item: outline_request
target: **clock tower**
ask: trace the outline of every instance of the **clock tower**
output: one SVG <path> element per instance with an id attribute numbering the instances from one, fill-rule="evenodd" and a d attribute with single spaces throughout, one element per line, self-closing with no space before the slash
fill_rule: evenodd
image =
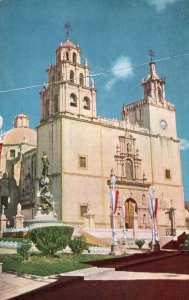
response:
<path id="1" fill-rule="evenodd" d="M 144 93 L 144 98 L 132 104 L 125 107 L 125 112 L 126 112 L 131 123 L 138 123 L 142 127 L 149 129 L 150 133 L 157 135 L 158 134 L 163 136 L 176 138 L 177 136 L 176 132 L 175 107 L 174 105 L 165 99 L 165 79 L 159 76 L 156 71 L 156 65 L 154 61 L 150 61 L 149 66 L 150 68 L 150 72 L 146 79 L 142 80 L 142 84 Z"/>

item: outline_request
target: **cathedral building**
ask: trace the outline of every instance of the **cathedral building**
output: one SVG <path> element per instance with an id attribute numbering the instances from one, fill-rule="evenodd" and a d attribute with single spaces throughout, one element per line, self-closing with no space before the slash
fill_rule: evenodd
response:
<path id="1" fill-rule="evenodd" d="M 166 100 L 165 93 L 165 80 L 157 74 L 155 62 L 151 61 L 149 65 L 149 74 L 146 79 L 142 81 L 143 93 L 143 98 L 123 107 L 122 120 L 101 118 L 96 115 L 96 90 L 93 79 L 90 80 L 88 61 L 81 63 L 81 49 L 68 38 L 65 42 L 60 45 L 56 51 L 56 64 L 48 66 L 48 84 L 41 90 L 41 117 L 40 124 L 37 129 L 37 176 L 40 177 L 41 171 L 41 158 L 44 150 L 46 151 L 50 162 L 52 192 L 56 211 L 60 219 L 67 223 L 78 225 L 82 227 L 109 228 L 110 224 L 110 174 L 115 174 L 117 181 L 115 187 L 119 192 L 119 202 L 117 212 L 117 227 L 122 229 L 124 221 L 127 228 L 133 228 L 134 224 L 140 229 L 147 229 L 152 227 L 148 212 L 148 195 L 151 186 L 155 186 L 159 205 L 158 216 L 158 228 L 163 236 L 170 227 L 170 216 L 166 213 L 172 205 L 175 209 L 174 227 L 183 231 L 186 226 L 180 155 L 180 145 L 176 131 L 175 106 Z M 126 209 L 126 218 L 123 222 L 121 213 L 122 200 Z"/>

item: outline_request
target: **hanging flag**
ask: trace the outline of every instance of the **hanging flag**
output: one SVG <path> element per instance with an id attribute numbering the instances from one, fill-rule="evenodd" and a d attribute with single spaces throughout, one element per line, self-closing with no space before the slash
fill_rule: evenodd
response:
<path id="1" fill-rule="evenodd" d="M 119 195 L 119 191 L 116 191 L 115 194 L 115 200 L 114 204 L 115 202 L 114 209 L 114 211 L 113 209 L 115 215 L 118 205 Z"/>
<path id="2" fill-rule="evenodd" d="M 149 196 L 150 196 L 148 208 L 149 212 L 151 218 L 156 218 L 157 214 L 158 206 L 158 198 L 154 198 L 154 193 L 150 192 L 149 191 Z"/>
<path id="3" fill-rule="evenodd" d="M 153 215 L 155 219 L 157 215 L 158 205 L 158 198 L 155 198 L 155 201 L 153 202 L 155 202 L 153 214 Z"/>
<path id="4" fill-rule="evenodd" d="M 153 206 L 151 198 L 149 201 L 148 208 L 149 213 L 151 218 L 153 217 Z"/>
<path id="5" fill-rule="evenodd" d="M 114 211 L 115 203 L 115 190 L 111 190 L 110 193 L 110 202 L 112 213 Z"/>

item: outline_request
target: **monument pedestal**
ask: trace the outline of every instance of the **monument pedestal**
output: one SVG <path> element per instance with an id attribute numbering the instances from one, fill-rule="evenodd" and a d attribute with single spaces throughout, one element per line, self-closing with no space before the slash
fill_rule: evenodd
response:
<path id="1" fill-rule="evenodd" d="M 17 214 L 14 218 L 14 227 L 18 229 L 23 229 L 24 217 L 23 215 L 19 214 Z"/>
<path id="2" fill-rule="evenodd" d="M 2 213 L 0 216 L 0 232 L 3 233 L 5 231 L 8 219 L 7 218 L 5 214 L 4 215 L 4 210 L 3 208 Z"/>
<path id="3" fill-rule="evenodd" d="M 40 206 L 37 211 L 36 215 L 35 215 L 33 220 L 29 220 L 24 222 L 24 226 L 29 227 L 30 229 L 38 227 L 56 226 L 64 226 L 63 222 L 62 221 L 57 219 L 57 214 L 53 211 L 52 211 L 48 214 L 44 214 L 42 213 L 42 209 Z"/>

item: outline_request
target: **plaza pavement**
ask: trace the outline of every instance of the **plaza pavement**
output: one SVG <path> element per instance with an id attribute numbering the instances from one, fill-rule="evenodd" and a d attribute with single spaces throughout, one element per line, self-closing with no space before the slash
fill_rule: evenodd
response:
<path id="1" fill-rule="evenodd" d="M 10 299 L 18 295 L 31 291 L 48 284 L 56 281 L 56 279 L 54 279 L 47 277 L 32 276 L 28 275 L 24 275 L 16 273 L 11 273 L 3 272 L 0 276 L 0 298 L 1 300 Z"/>
<path id="2" fill-rule="evenodd" d="M 120 271 L 116 271 L 115 268 L 109 267 L 91 267 L 89 268 L 60 274 L 57 276 L 51 276 L 43 277 L 26 275 L 22 274 L 12 273 L 3 272 L 0 276 L 0 299 L 2 300 L 11 299 L 20 295 L 24 295 L 17 298 L 32 299 L 30 295 L 25 297 L 24 294 L 31 291 L 47 286 L 54 284 L 56 290 L 56 282 L 58 286 L 58 283 L 61 277 L 62 283 L 62 288 L 66 287 L 69 283 L 70 286 L 74 285 L 74 281 L 79 278 L 85 281 L 93 283 L 96 282 L 99 284 L 99 281 L 108 283 L 123 282 L 125 281 L 127 284 L 136 280 L 137 286 L 139 281 L 142 283 L 146 281 L 146 283 L 154 281 L 159 281 L 159 283 L 165 282 L 165 288 L 168 281 L 181 282 L 185 283 L 187 280 L 189 285 L 189 274 L 160 273 L 144 272 Z M 76 297 L 73 299 L 77 299 L 77 295 Z M 64 297 L 60 298 L 64 300 Z M 130 299 L 129 297 L 126 299 Z"/>

